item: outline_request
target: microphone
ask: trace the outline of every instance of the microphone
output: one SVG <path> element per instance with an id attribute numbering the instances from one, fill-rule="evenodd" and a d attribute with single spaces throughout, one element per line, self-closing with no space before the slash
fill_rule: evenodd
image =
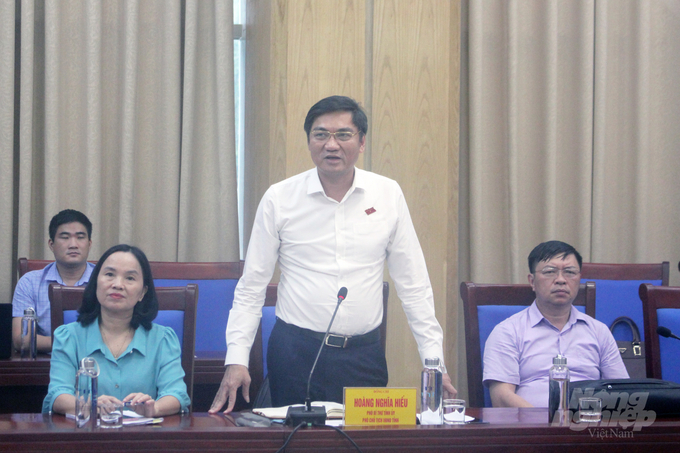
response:
<path id="1" fill-rule="evenodd" d="M 666 327 L 662 326 L 658 326 L 657 329 L 657 333 L 661 336 L 662 336 L 666 338 L 672 338 L 680 340 L 680 337 L 674 335 L 670 329 Z"/>
<path id="2" fill-rule="evenodd" d="M 311 399 L 310 392 L 312 376 L 324 345 L 325 344 L 335 317 L 342 301 L 345 300 L 348 291 L 346 287 L 341 287 L 337 295 L 337 304 L 319 349 L 308 378 L 307 389 L 305 401 L 305 406 L 289 407 L 286 416 L 286 424 L 296 426 L 305 422 L 308 426 L 325 424 L 326 416 L 326 411 L 325 406 L 311 406 Z"/>

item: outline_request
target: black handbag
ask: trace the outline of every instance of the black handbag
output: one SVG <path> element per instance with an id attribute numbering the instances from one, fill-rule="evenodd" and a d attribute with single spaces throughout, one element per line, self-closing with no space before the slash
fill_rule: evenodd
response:
<path id="1" fill-rule="evenodd" d="M 632 319 L 628 317 L 623 316 L 614 320 L 610 327 L 610 331 L 613 333 L 615 326 L 619 324 L 627 324 L 631 330 L 633 339 L 632 341 L 616 341 L 617 345 L 625 366 L 631 379 L 643 379 L 647 378 L 644 342 L 641 340 L 638 327 Z"/>
<path id="2" fill-rule="evenodd" d="M 571 382 L 569 387 L 570 395 L 569 408 L 575 411 L 578 407 L 578 399 L 585 396 L 594 396 L 602 399 L 602 409 L 608 411 L 612 414 L 618 414 L 620 420 L 631 416 L 630 420 L 636 420 L 635 415 L 643 413 L 642 411 L 653 411 L 655 417 L 680 417 L 680 384 L 673 382 L 649 378 L 651 379 L 612 379 L 581 381 Z"/>

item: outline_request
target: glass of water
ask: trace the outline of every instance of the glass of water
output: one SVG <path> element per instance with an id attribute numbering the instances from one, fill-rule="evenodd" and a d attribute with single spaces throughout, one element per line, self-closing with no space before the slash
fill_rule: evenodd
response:
<path id="1" fill-rule="evenodd" d="M 592 397 L 583 397 L 579 399 L 579 422 L 600 422 L 602 417 L 602 401 L 600 398 Z"/>
<path id="2" fill-rule="evenodd" d="M 122 404 L 107 403 L 99 405 L 100 417 L 100 428 L 121 428 L 123 425 L 123 410 L 124 408 Z"/>
<path id="3" fill-rule="evenodd" d="M 443 402 L 444 422 L 447 424 L 465 424 L 465 411 L 466 405 L 465 400 L 457 399 L 444 399 Z"/>

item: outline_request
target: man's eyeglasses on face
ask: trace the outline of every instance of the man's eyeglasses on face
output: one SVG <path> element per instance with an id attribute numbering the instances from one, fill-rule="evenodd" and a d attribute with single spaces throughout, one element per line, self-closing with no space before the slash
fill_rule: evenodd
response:
<path id="1" fill-rule="evenodd" d="M 337 141 L 345 142 L 348 141 L 358 134 L 358 132 L 344 131 L 340 131 L 332 132 L 321 130 L 316 130 L 311 133 L 311 138 L 318 142 L 326 142 L 333 135 Z"/>
<path id="2" fill-rule="evenodd" d="M 576 268 L 566 268 L 561 270 L 557 268 L 553 267 L 545 267 L 538 272 L 547 279 L 553 279 L 557 277 L 561 271 L 563 276 L 567 279 L 575 279 L 579 277 L 580 271 Z"/>

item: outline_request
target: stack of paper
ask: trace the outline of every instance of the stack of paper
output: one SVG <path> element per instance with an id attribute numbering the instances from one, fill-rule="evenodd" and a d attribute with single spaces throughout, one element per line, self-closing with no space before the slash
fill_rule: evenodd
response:
<path id="1" fill-rule="evenodd" d="M 142 417 L 138 418 L 123 418 L 123 425 L 126 426 L 141 425 L 162 423 L 164 419 L 161 417 L 157 418 Z"/>

